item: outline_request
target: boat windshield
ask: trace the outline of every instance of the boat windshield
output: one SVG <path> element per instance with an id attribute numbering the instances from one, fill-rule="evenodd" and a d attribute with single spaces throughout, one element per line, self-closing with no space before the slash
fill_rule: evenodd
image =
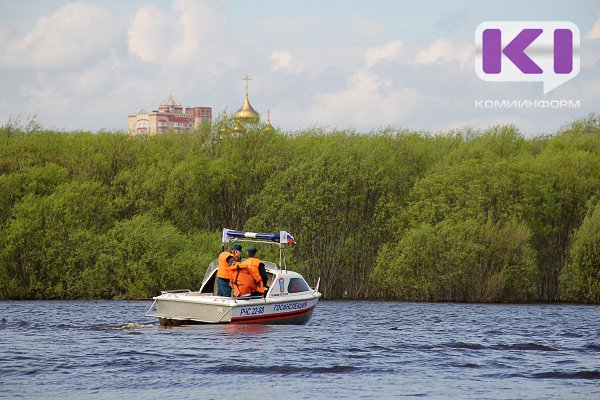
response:
<path id="1" fill-rule="evenodd" d="M 214 271 L 218 269 L 218 259 L 213 259 L 215 260 L 212 260 L 208 267 L 203 279 L 201 287 L 203 287 L 205 284 L 210 278 L 214 272 Z"/>
<path id="2" fill-rule="evenodd" d="M 276 263 L 269 261 L 262 260 L 262 261 L 265 265 L 266 268 L 269 268 L 274 270 L 278 270 L 278 267 Z"/>

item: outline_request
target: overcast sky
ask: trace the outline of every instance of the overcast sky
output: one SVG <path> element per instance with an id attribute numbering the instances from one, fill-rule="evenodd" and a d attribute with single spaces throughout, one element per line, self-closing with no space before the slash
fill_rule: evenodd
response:
<path id="1" fill-rule="evenodd" d="M 33 116 L 46 128 L 65 130 L 126 130 L 128 113 L 153 109 L 171 93 L 185 106 L 211 106 L 215 114 L 235 111 L 243 104 L 245 74 L 250 76 L 250 101 L 265 120 L 269 108 L 273 125 L 287 131 L 317 126 L 328 128 L 354 128 L 365 132 L 387 126 L 436 132 L 465 127 L 484 128 L 497 124 L 515 124 L 528 136 L 553 132 L 577 118 L 600 111 L 600 2 L 594 1 L 385 1 L 320 0 L 316 1 L 205 1 L 183 0 L 125 1 L 118 0 L 73 2 L 65 0 L 22 1 L 0 0 L 0 123 L 17 117 L 24 121 Z M 574 22 L 581 32 L 581 69 L 579 75 L 544 96 L 541 82 L 483 82 L 475 73 L 475 31 L 480 22 L 497 20 L 564 20 Z M 545 109 L 476 109 L 476 99 L 556 99 L 580 101 L 581 108 Z"/>

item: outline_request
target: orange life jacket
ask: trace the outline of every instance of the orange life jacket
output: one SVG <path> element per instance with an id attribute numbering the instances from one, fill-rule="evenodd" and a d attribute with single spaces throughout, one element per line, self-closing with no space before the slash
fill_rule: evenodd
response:
<path id="1" fill-rule="evenodd" d="M 248 268 L 252 269 L 253 272 L 260 277 L 259 265 L 263 262 L 259 259 L 254 257 L 249 257 L 242 262 L 241 265 L 247 266 Z M 260 293 L 264 293 L 265 292 L 265 288 L 262 279 L 263 278 L 259 279 L 258 287 L 256 291 Z"/>
<path id="2" fill-rule="evenodd" d="M 240 263 L 236 263 L 234 266 L 230 267 L 230 280 L 234 295 L 237 297 L 245 295 L 258 290 L 259 286 L 259 283 L 263 283 L 259 273 L 255 271 L 247 265 Z"/>
<path id="3" fill-rule="evenodd" d="M 218 268 L 217 277 L 218 277 L 229 280 L 230 276 L 230 266 L 227 260 L 230 256 L 235 258 L 233 254 L 228 251 L 223 251 L 218 257 Z"/>

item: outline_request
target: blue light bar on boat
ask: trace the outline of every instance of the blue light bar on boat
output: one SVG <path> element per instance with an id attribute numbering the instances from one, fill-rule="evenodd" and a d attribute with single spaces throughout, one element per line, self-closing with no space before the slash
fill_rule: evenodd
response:
<path id="1" fill-rule="evenodd" d="M 241 238 L 267 240 L 282 243 L 295 243 L 294 237 L 286 231 L 279 231 L 281 232 L 276 234 L 264 233 L 257 233 L 253 232 L 237 231 L 225 228 L 223 229 L 222 242 L 225 243 L 234 241 Z"/>

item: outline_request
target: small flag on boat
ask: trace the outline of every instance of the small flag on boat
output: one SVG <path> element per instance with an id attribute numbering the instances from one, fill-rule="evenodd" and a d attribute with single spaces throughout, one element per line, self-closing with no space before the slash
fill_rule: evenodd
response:
<path id="1" fill-rule="evenodd" d="M 296 242 L 294 237 L 289 233 L 286 231 L 280 231 L 280 243 L 294 243 Z"/>

